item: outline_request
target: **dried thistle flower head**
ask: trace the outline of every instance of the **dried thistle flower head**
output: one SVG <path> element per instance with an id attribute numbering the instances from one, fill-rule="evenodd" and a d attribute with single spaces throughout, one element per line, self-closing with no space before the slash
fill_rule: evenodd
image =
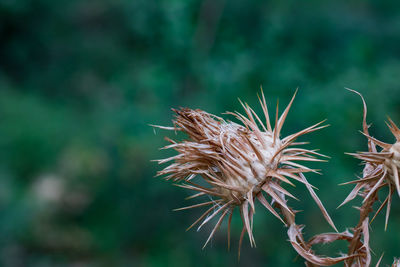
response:
<path id="1" fill-rule="evenodd" d="M 220 226 L 224 218 L 228 216 L 228 247 L 229 245 L 232 213 L 235 208 L 239 209 L 243 223 L 243 228 L 239 244 L 242 243 L 244 232 L 248 233 L 250 244 L 255 245 L 253 234 L 253 218 L 255 211 L 254 203 L 256 199 L 274 215 L 286 225 L 294 223 L 288 217 L 294 216 L 294 211 L 286 204 L 286 197 L 296 198 L 282 186 L 285 184 L 293 185 L 292 180 L 299 181 L 305 185 L 320 208 L 330 225 L 336 230 L 335 226 L 303 173 L 316 171 L 296 162 L 299 161 L 321 161 L 318 157 L 323 156 L 315 151 L 296 147 L 305 143 L 294 143 L 299 136 L 324 128 L 321 122 L 284 138 L 280 138 L 281 130 L 296 94 L 278 119 L 278 105 L 276 111 L 275 126 L 272 127 L 264 94 L 259 99 L 265 118 L 265 123 L 260 118 L 248 105 L 241 102 L 247 116 L 237 113 L 230 113 L 243 124 L 228 121 L 204 111 L 185 108 L 174 110 L 177 115 L 174 121 L 174 127 L 156 127 L 177 131 L 184 131 L 190 139 L 179 142 L 166 138 L 171 144 L 163 149 L 175 149 L 179 154 L 166 159 L 158 160 L 159 164 L 173 162 L 156 175 L 166 175 L 166 179 L 180 183 L 176 185 L 196 192 L 191 198 L 196 198 L 202 196 L 208 196 L 211 200 L 176 210 L 182 210 L 206 206 L 210 206 L 188 229 L 199 223 L 199 229 L 213 218 L 220 216 L 204 246 L 205 247 Z M 198 175 L 202 178 L 200 183 L 195 183 L 193 178 Z M 289 215 L 282 219 L 274 205 L 284 214 Z"/>
<path id="2" fill-rule="evenodd" d="M 389 123 L 386 123 L 396 140 L 394 144 L 385 143 L 369 135 L 368 126 L 366 122 L 367 109 L 366 104 L 361 94 L 353 90 L 350 90 L 360 95 L 364 104 L 363 133 L 368 139 L 368 152 L 348 153 L 351 155 L 362 160 L 365 165 L 363 172 L 363 177 L 357 180 L 345 183 L 346 184 L 357 184 L 352 191 L 340 206 L 341 206 L 353 199 L 359 194 L 363 197 L 363 203 L 369 202 L 373 203 L 378 197 L 378 191 L 385 186 L 389 187 L 389 191 L 387 197 L 378 210 L 371 221 L 372 222 L 384 207 L 387 205 L 385 226 L 386 231 L 389 217 L 393 193 L 396 191 L 400 197 L 400 183 L 399 179 L 400 161 L 400 130 L 392 120 L 388 117 Z M 363 211 L 366 213 L 370 213 L 370 209 Z M 378 151 L 377 146 L 382 149 Z"/>

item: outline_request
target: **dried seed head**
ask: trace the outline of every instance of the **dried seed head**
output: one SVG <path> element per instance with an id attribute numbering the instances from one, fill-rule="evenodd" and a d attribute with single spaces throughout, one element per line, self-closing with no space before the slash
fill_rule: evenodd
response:
<path id="1" fill-rule="evenodd" d="M 225 217 L 229 214 L 228 225 L 228 239 L 233 210 L 238 206 L 243 222 L 243 229 L 240 242 L 242 242 L 243 234 L 247 231 L 251 245 L 255 245 L 252 229 L 254 211 L 254 202 L 257 198 L 272 214 L 286 224 L 274 208 L 273 202 L 287 213 L 294 214 L 293 210 L 286 205 L 286 197 L 296 198 L 282 186 L 283 182 L 292 185 L 292 181 L 296 180 L 305 184 L 330 224 L 335 228 L 332 221 L 305 177 L 302 173 L 315 171 L 296 162 L 297 161 L 322 161 L 315 156 L 324 156 L 312 150 L 293 147 L 302 143 L 294 143 L 298 137 L 325 127 L 319 123 L 282 139 L 280 137 L 280 132 L 295 96 L 278 119 L 278 109 L 274 128 L 272 129 L 264 94 L 259 100 L 265 117 L 265 124 L 247 104 L 242 104 L 247 116 L 237 113 L 229 113 L 238 119 L 243 125 L 228 121 L 203 111 L 185 108 L 178 110 L 174 110 L 177 115 L 172 130 L 185 132 L 189 137 L 187 141 L 177 142 L 167 139 L 171 144 L 164 148 L 174 148 L 178 154 L 170 158 L 159 160 L 159 163 L 173 162 L 156 175 L 167 175 L 165 179 L 180 182 L 176 185 L 197 192 L 191 198 L 208 195 L 212 200 L 179 209 L 179 210 L 205 206 L 211 206 L 202 216 L 188 228 L 200 223 L 199 229 L 206 223 L 219 214 L 221 214 L 205 245 L 209 242 Z M 201 185 L 193 181 L 196 175 L 201 176 Z"/>
<path id="2" fill-rule="evenodd" d="M 374 220 L 377 214 L 387 205 L 387 209 L 385 229 L 387 228 L 388 221 L 392 198 L 393 193 L 396 189 L 400 197 L 400 183 L 399 179 L 400 161 L 400 142 L 397 142 L 392 145 L 382 142 L 370 136 L 365 130 L 364 134 L 368 139 L 370 143 L 368 152 L 359 152 L 351 155 L 363 161 L 365 165 L 362 179 L 356 180 L 348 183 L 356 183 L 355 187 L 346 200 L 342 204 L 342 205 L 355 198 L 358 193 L 363 197 L 363 202 L 370 201 L 374 198 L 377 198 L 377 193 L 382 187 L 389 186 L 389 192 L 387 197 L 378 210 L 373 219 Z M 397 140 L 400 136 L 397 131 L 393 130 L 399 128 L 390 120 L 391 127 L 390 125 L 389 127 Z M 380 151 L 377 150 L 376 146 L 382 147 Z"/>
<path id="3" fill-rule="evenodd" d="M 363 161 L 365 165 L 362 178 L 344 184 L 357 184 L 352 191 L 340 206 L 341 206 L 353 199 L 358 195 L 361 195 L 363 199 L 363 203 L 369 201 L 373 202 L 378 196 L 377 194 L 380 189 L 387 186 L 389 187 L 389 192 L 386 198 L 376 213 L 371 221 L 372 222 L 384 207 L 387 205 L 386 216 L 385 231 L 387 228 L 393 194 L 396 189 L 400 197 L 400 183 L 399 179 L 400 161 L 400 130 L 390 118 L 387 124 L 390 130 L 396 139 L 396 143 L 392 144 L 385 143 L 369 135 L 368 126 L 366 121 L 367 111 L 366 104 L 361 94 L 353 90 L 350 90 L 361 96 L 364 105 L 363 126 L 363 133 L 368 139 L 368 152 L 348 153 Z M 364 213 L 369 213 L 371 210 L 365 210 Z M 382 149 L 378 151 L 377 146 Z"/>

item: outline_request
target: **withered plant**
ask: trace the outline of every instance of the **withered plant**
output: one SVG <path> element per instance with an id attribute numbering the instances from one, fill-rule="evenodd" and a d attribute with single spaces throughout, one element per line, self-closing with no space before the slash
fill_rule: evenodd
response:
<path id="1" fill-rule="evenodd" d="M 361 94 L 349 89 L 359 95 L 363 102 L 363 131 L 368 143 L 368 151 L 350 154 L 363 161 L 364 166 L 362 177 L 344 184 L 355 184 L 354 188 L 340 206 L 359 196 L 363 198 L 358 225 L 349 230 L 339 233 L 328 213 L 304 174 L 308 172 L 318 172 L 300 162 L 322 161 L 327 157 L 315 151 L 300 147 L 306 142 L 296 142 L 298 137 L 327 127 L 322 121 L 289 136 L 281 137 L 281 130 L 294 100 L 296 93 L 280 116 L 277 103 L 273 124 L 262 90 L 259 100 L 263 113 L 263 119 L 246 103 L 240 102 L 246 115 L 236 112 L 225 113 L 238 122 L 227 120 L 198 109 L 194 110 L 189 108 L 173 109 L 176 115 L 172 127 L 154 126 L 163 129 L 183 132 L 188 136 L 188 140 L 176 141 L 165 137 L 170 144 L 162 149 L 176 149 L 177 155 L 165 159 L 157 160 L 159 164 L 170 164 L 156 174 L 178 186 L 195 192 L 187 199 L 204 199 L 196 204 L 176 209 L 176 211 L 202 207 L 205 211 L 188 229 L 195 227 L 199 229 L 216 217 L 216 223 L 203 247 L 207 245 L 226 218 L 227 228 L 228 249 L 230 245 L 230 231 L 233 212 L 239 210 L 243 225 L 239 241 L 238 257 L 246 231 L 251 245 L 255 247 L 255 239 L 253 233 L 253 223 L 255 211 L 255 202 L 258 201 L 288 229 L 287 233 L 291 244 L 297 253 L 304 258 L 306 266 L 328 266 L 343 262 L 345 266 L 371 266 L 371 251 L 369 243 L 369 225 L 386 205 L 386 217 L 385 230 L 388 223 L 393 194 L 396 192 L 400 195 L 399 171 L 400 167 L 400 130 L 390 118 L 388 126 L 396 139 L 396 143 L 390 144 L 380 141 L 369 134 L 367 122 L 367 106 Z M 327 222 L 335 232 L 316 235 L 307 242 L 303 237 L 302 230 L 304 226 L 296 224 L 296 211 L 288 205 L 288 198 L 298 199 L 286 187 L 299 183 L 304 185 L 318 206 Z M 320 243 L 331 243 L 338 240 L 348 241 L 348 252 L 338 257 L 318 256 L 311 246 Z M 388 195 L 370 220 L 369 214 L 373 211 L 373 205 L 378 199 L 378 193 L 384 187 L 388 187 Z M 392 266 L 400 266 L 396 259 Z M 382 260 L 383 254 L 377 264 Z"/>

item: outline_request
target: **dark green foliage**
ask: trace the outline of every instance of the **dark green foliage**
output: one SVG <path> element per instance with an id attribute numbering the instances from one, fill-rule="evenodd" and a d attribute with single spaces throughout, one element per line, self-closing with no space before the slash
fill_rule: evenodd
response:
<path id="1" fill-rule="evenodd" d="M 286 104 L 298 86 L 299 92 L 282 134 L 292 133 L 326 118 L 331 127 L 303 138 L 312 141 L 311 146 L 332 157 L 329 162 L 314 165 L 323 171 L 323 176 L 309 175 L 309 181 L 320 188 L 318 193 L 339 229 L 354 225 L 358 219 L 357 212 L 349 205 L 335 211 L 352 187 L 340 187 L 336 185 L 351 179 L 362 170 L 357 161 L 342 153 L 366 149 L 366 139 L 357 132 L 361 127 L 362 106 L 359 97 L 347 91 L 345 86 L 362 92 L 369 106 L 369 122 L 373 122 L 372 133 L 381 140 L 391 143 L 393 138 L 384 123 L 387 114 L 400 124 L 400 6 L 394 1 L 263 1 L 113 0 L 105 1 L 2 0 L 0 4 L 0 261 L 2 266 L 66 266 L 73 263 L 88 266 L 303 266 L 288 243 L 285 231 L 276 219 L 258 209 L 255 224 L 256 249 L 250 249 L 246 240 L 242 249 L 242 259 L 238 264 L 236 252 L 240 231 L 240 218 L 234 218 L 233 251 L 226 252 L 226 235 L 223 230 L 218 233 L 209 247 L 200 250 L 210 228 L 197 232 L 183 230 L 202 213 L 195 211 L 173 213 L 173 209 L 193 202 L 182 202 L 188 193 L 152 176 L 161 168 L 149 160 L 163 157 L 168 153 L 157 149 L 167 143 L 161 139 L 167 133 L 156 129 L 156 136 L 149 124 L 169 125 L 172 117 L 171 107 L 188 106 L 219 114 L 228 110 L 241 110 L 237 96 L 258 110 L 256 94 L 262 84 L 270 106 L 278 99 Z M 400 200 L 395 196 L 388 232 L 383 231 L 384 215 L 373 222 L 372 249 L 378 257 L 385 250 L 384 263 L 390 263 L 394 256 L 399 256 Z M 306 226 L 306 237 L 330 230 L 303 187 L 298 184 L 295 195 L 304 194 L 303 201 L 290 203 L 294 207 L 305 211 L 299 218 Z M 323 247 L 321 251 L 334 256 L 340 247 Z"/>

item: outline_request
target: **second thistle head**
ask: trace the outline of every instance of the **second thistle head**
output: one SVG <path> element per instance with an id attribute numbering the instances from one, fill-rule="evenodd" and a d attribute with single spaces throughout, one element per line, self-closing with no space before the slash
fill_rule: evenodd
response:
<path id="1" fill-rule="evenodd" d="M 387 227 L 391 206 L 393 193 L 396 191 L 400 197 L 400 181 L 399 177 L 400 165 L 400 130 L 394 122 L 389 117 L 387 125 L 394 136 L 396 140 L 393 144 L 383 142 L 373 137 L 369 133 L 369 127 L 366 120 L 367 114 L 367 107 L 364 99 L 361 94 L 356 91 L 350 89 L 350 91 L 354 92 L 360 96 L 363 102 L 364 107 L 363 118 L 363 129 L 362 134 L 366 136 L 368 140 L 368 151 L 355 153 L 350 153 L 350 155 L 362 160 L 365 165 L 362 178 L 357 180 L 345 183 L 346 184 L 357 184 L 352 191 L 341 205 L 343 205 L 359 195 L 363 198 L 363 203 L 369 202 L 373 203 L 378 197 L 378 192 L 381 188 L 388 187 L 389 189 L 387 196 L 371 221 L 373 221 L 375 218 L 384 207 L 386 204 L 386 211 L 385 230 Z"/>

